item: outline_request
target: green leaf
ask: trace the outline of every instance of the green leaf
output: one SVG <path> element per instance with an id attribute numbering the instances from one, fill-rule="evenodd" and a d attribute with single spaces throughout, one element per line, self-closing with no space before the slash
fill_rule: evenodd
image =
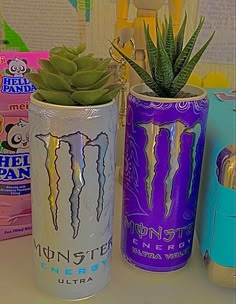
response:
<path id="1" fill-rule="evenodd" d="M 39 59 L 39 63 L 41 67 L 45 70 L 46 70 L 51 73 L 57 74 L 58 73 L 50 62 L 49 60 Z"/>
<path id="2" fill-rule="evenodd" d="M 172 65 L 174 61 L 175 51 L 175 43 L 173 31 L 173 25 L 171 15 L 169 17 L 169 21 L 168 25 L 166 38 L 165 43 L 165 49 L 169 57 L 169 58 Z"/>
<path id="3" fill-rule="evenodd" d="M 153 78 L 155 77 L 156 70 L 157 54 L 157 50 L 155 45 L 150 35 L 149 25 L 147 27 L 144 21 L 144 29 L 145 33 L 146 47 L 148 58 L 149 65 L 151 73 Z"/>
<path id="4" fill-rule="evenodd" d="M 109 102 L 115 98 L 115 97 L 119 92 L 121 88 L 121 85 L 120 85 L 114 84 L 116 85 L 111 85 L 104 88 L 108 90 L 108 92 L 106 93 L 97 100 L 94 104 L 103 104 Z"/>
<path id="5" fill-rule="evenodd" d="M 168 21 L 166 16 L 165 14 L 164 20 L 165 28 L 165 32 L 162 34 L 162 38 L 164 46 L 166 45 L 166 40 L 169 26 Z"/>
<path id="6" fill-rule="evenodd" d="M 77 66 L 78 70 L 90 70 L 94 69 L 98 66 L 99 62 L 95 59 L 91 57 L 86 55 L 87 56 L 82 56 L 74 59 L 73 61 Z"/>
<path id="7" fill-rule="evenodd" d="M 90 57 L 92 57 L 96 54 L 94 53 L 89 53 L 85 56 Z"/>
<path id="8" fill-rule="evenodd" d="M 60 105 L 71 106 L 75 105 L 75 104 L 71 98 L 70 99 L 70 94 L 69 94 L 65 92 L 61 92 L 42 90 L 38 90 L 37 92 L 41 98 L 49 103 Z"/>
<path id="9" fill-rule="evenodd" d="M 72 76 L 67 75 L 62 73 L 59 73 L 59 76 L 66 81 L 69 85 L 70 86 L 72 86 Z"/>
<path id="10" fill-rule="evenodd" d="M 108 72 L 104 72 L 104 73 L 101 77 L 95 84 L 90 87 L 90 89 L 97 89 L 103 87 L 107 82 L 112 75 L 114 73 L 110 72 L 106 71 Z"/>
<path id="11" fill-rule="evenodd" d="M 79 103 L 85 105 L 95 104 L 102 96 L 108 92 L 108 90 L 106 89 L 96 89 L 98 90 L 93 90 L 77 91 L 72 93 L 71 98 L 77 103 Z"/>
<path id="12" fill-rule="evenodd" d="M 157 50 L 158 56 L 156 70 L 156 74 L 155 79 L 159 87 L 161 88 L 165 96 L 165 93 L 168 89 L 170 86 L 172 82 L 174 77 L 172 67 L 172 65 L 167 52 L 165 49 L 161 35 L 159 28 L 157 28 Z"/>
<path id="13" fill-rule="evenodd" d="M 122 87 L 122 85 L 118 83 L 119 84 L 116 83 L 112 83 L 114 84 L 110 84 L 103 88 L 110 90 L 116 90 L 117 88 L 118 92 Z"/>
<path id="14" fill-rule="evenodd" d="M 79 54 L 83 53 L 86 49 L 86 44 L 80 44 L 76 49 L 77 54 Z"/>
<path id="15" fill-rule="evenodd" d="M 148 73 L 148 72 L 141 67 L 131 59 L 122 52 L 112 43 L 111 43 L 114 48 L 128 63 L 135 71 L 147 86 L 153 91 L 160 96 L 162 94 L 163 94 L 162 90 L 159 88 L 157 84 L 154 80 Z"/>
<path id="16" fill-rule="evenodd" d="M 166 40 L 167 32 L 168 27 L 167 29 L 166 24 L 164 20 L 162 23 L 162 33 L 161 31 L 162 36 L 162 40 L 165 41 Z"/>
<path id="17" fill-rule="evenodd" d="M 184 86 L 187 82 L 194 68 L 200 59 L 206 49 L 210 43 L 213 38 L 215 31 L 203 46 L 194 56 L 185 66 L 175 78 L 173 81 L 169 91 L 171 97 L 175 97 Z"/>
<path id="18" fill-rule="evenodd" d="M 49 53 L 50 53 L 50 56 L 55 55 L 62 55 L 63 57 L 64 51 L 63 47 L 55 47 L 51 49 Z"/>
<path id="19" fill-rule="evenodd" d="M 205 18 L 201 17 L 197 28 L 182 51 L 176 60 L 174 67 L 174 75 L 177 75 L 187 62 L 188 62 L 191 55 L 197 39 L 200 32 L 204 23 L 204 19 Z"/>
<path id="20" fill-rule="evenodd" d="M 184 40 L 185 32 L 187 21 L 187 15 L 185 12 L 185 16 L 179 31 L 175 39 L 175 62 L 176 60 L 182 51 L 183 50 L 183 46 Z"/>
<path id="21" fill-rule="evenodd" d="M 44 100 L 41 95 L 39 95 L 37 91 L 32 95 L 36 98 L 34 99 L 36 99 L 40 101 L 44 101 Z"/>
<path id="22" fill-rule="evenodd" d="M 158 14 L 156 14 L 155 25 L 156 23 L 156 37 L 157 41 L 156 42 L 156 47 L 158 44 L 158 37 L 160 32 L 161 32 L 159 27 L 158 18 Z M 165 31 L 165 35 L 162 36 L 161 34 L 162 41 L 166 40 L 165 39 L 166 33 Z M 167 29 L 166 22 L 165 24 L 165 29 Z M 165 17 L 166 19 L 166 16 Z"/>
<path id="23" fill-rule="evenodd" d="M 72 77 L 72 85 L 77 88 L 85 88 L 89 87 L 93 85 L 102 77 L 104 72 L 102 71 L 93 70 L 89 71 L 79 71 L 75 73 Z"/>
<path id="24" fill-rule="evenodd" d="M 111 58 L 107 58 L 103 60 L 102 60 L 100 64 L 98 64 L 98 67 L 97 65 L 96 70 L 105 70 L 107 68 L 111 61 Z"/>
<path id="25" fill-rule="evenodd" d="M 66 58 L 72 61 L 73 60 L 78 56 L 76 55 L 75 55 L 65 50 L 62 57 L 65 58 Z"/>
<path id="26" fill-rule="evenodd" d="M 55 70 L 66 75 L 72 76 L 73 74 L 77 72 L 77 65 L 72 61 L 66 58 L 63 58 L 57 55 L 52 55 L 50 59 L 50 63 L 51 63 Z"/>
<path id="27" fill-rule="evenodd" d="M 45 89 L 46 87 L 46 86 L 43 81 L 39 74 L 37 73 L 26 73 L 25 76 L 32 84 L 36 86 L 37 89 Z"/>
<path id="28" fill-rule="evenodd" d="M 40 76 L 43 81 L 44 84 L 49 88 L 53 90 L 60 91 L 66 91 L 70 92 L 73 91 L 68 83 L 62 78 L 59 75 L 47 72 L 47 71 L 40 70 L 39 73 Z"/>
<path id="29" fill-rule="evenodd" d="M 54 55 L 61 56 L 59 57 L 70 59 L 68 60 L 72 60 L 78 55 L 72 54 L 74 53 L 69 52 L 63 47 L 55 47 L 50 50 L 50 57 Z"/>
<path id="30" fill-rule="evenodd" d="M 65 46 L 64 44 L 63 47 L 67 52 L 68 52 L 76 56 L 77 56 L 77 52 L 75 48 Z"/>
<path id="31" fill-rule="evenodd" d="M 79 44 L 81 45 L 77 45 L 79 46 L 75 48 L 73 47 L 68 47 L 64 45 L 63 46 L 64 49 L 69 53 L 74 54 L 72 55 L 77 56 L 84 52 L 86 49 L 86 44 Z"/>

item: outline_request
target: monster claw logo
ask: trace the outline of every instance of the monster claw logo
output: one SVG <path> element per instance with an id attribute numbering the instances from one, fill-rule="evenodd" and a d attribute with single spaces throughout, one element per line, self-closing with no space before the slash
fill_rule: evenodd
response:
<path id="1" fill-rule="evenodd" d="M 56 153 L 60 146 L 60 142 L 58 138 L 54 137 L 49 134 L 45 135 L 37 135 L 36 137 L 42 141 L 43 141 L 45 149 L 47 150 L 47 155 L 45 164 L 48 174 L 49 180 L 50 194 L 48 198 L 53 222 L 55 229 L 58 230 L 57 219 L 57 209 L 58 211 L 57 201 L 59 194 L 59 190 L 58 183 L 60 179 L 60 178 L 57 171 L 56 163 L 57 157 L 57 153 Z"/>
<path id="2" fill-rule="evenodd" d="M 192 191 L 193 184 L 193 180 L 196 167 L 196 157 L 197 145 L 201 132 L 201 125 L 198 123 L 191 128 L 186 127 L 182 122 L 178 121 L 173 123 L 159 125 L 152 122 L 150 123 L 143 123 L 138 125 L 145 130 L 146 136 L 146 141 L 145 152 L 147 167 L 147 174 L 145 179 L 147 200 L 148 207 L 151 211 L 153 207 L 153 184 L 156 177 L 156 167 L 159 161 L 158 156 L 156 150 L 159 144 L 159 139 L 162 131 L 164 130 L 168 132 L 169 160 L 168 159 L 169 168 L 168 172 L 165 178 L 165 217 L 169 217 L 173 202 L 172 195 L 173 188 L 173 184 L 174 178 L 180 168 L 180 156 L 182 148 L 182 136 L 185 134 L 191 134 L 194 136 L 191 154 L 192 162 L 191 178 L 189 184 L 187 196 L 189 198 Z"/>
<path id="3" fill-rule="evenodd" d="M 68 144 L 69 148 L 69 153 L 71 157 L 71 164 L 73 188 L 69 199 L 71 214 L 71 224 L 73 231 L 73 240 L 79 235 L 80 221 L 80 198 L 82 190 L 85 186 L 84 171 L 86 165 L 85 160 L 85 148 L 89 146 L 95 147 L 98 149 L 97 168 L 99 189 L 99 193 L 97 201 L 97 216 L 96 216 L 98 223 L 103 211 L 103 207 L 104 189 L 106 180 L 105 175 L 105 158 L 109 143 L 108 139 L 108 135 L 102 132 L 95 139 L 91 139 L 86 135 L 78 131 L 78 132 L 68 135 L 57 137 L 50 134 L 42 135 L 36 135 L 36 137 L 43 142 L 47 153 L 45 164 L 48 173 L 50 192 L 49 197 L 48 197 L 52 219 L 55 230 L 58 230 L 58 221 L 57 217 L 58 207 L 58 199 L 60 191 L 58 185 L 60 178 L 57 168 L 57 159 L 58 161 L 57 150 L 59 149 L 62 142 Z"/>
<path id="4" fill-rule="evenodd" d="M 97 221 L 99 221 L 102 213 L 103 211 L 103 198 L 104 194 L 105 176 L 104 171 L 105 165 L 104 161 L 108 146 L 108 138 L 106 134 L 104 133 L 100 133 L 95 139 L 89 142 L 88 142 L 87 146 L 97 146 L 98 148 L 97 170 L 98 174 L 99 190 L 98 204 L 96 209 L 97 211 Z"/>

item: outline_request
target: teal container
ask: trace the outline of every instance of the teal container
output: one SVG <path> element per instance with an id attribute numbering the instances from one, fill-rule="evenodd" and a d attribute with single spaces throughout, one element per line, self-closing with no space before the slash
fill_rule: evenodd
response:
<path id="1" fill-rule="evenodd" d="M 208 89 L 209 104 L 209 110 L 207 131 L 201 181 L 198 210 L 197 229 L 201 252 L 205 260 L 209 279 L 218 285 L 225 287 L 236 287 L 236 110 L 235 91 L 227 89 Z"/>

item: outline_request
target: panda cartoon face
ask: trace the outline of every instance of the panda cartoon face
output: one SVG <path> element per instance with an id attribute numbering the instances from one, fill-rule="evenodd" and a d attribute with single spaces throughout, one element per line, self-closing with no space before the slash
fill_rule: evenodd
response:
<path id="1" fill-rule="evenodd" d="M 8 124 L 5 129 L 7 133 L 7 140 L 3 142 L 2 141 L 2 146 L 7 149 L 11 151 L 18 152 L 22 152 L 29 147 L 29 123 L 21 119 L 20 119 L 18 123 L 14 124 Z"/>
<path id="2" fill-rule="evenodd" d="M 30 69 L 27 68 L 27 60 L 23 59 L 20 59 L 16 58 L 12 60 L 8 60 L 8 66 L 7 73 L 13 76 L 14 77 L 24 77 L 24 74 L 28 72 L 29 72 Z"/>

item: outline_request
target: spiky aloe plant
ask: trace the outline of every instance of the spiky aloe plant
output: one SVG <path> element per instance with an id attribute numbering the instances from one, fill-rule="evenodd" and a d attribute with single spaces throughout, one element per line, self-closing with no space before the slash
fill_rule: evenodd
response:
<path id="1" fill-rule="evenodd" d="M 65 46 L 51 49 L 49 60 L 39 59 L 40 68 L 37 73 L 32 73 L 26 74 L 26 77 L 36 86 L 37 90 L 35 94 L 38 99 L 45 102 L 68 106 L 81 105 L 96 105 L 108 103 L 110 101 L 117 95 L 120 89 L 120 84 L 106 85 L 112 74 L 107 68 L 110 62 L 109 58 L 101 60 L 93 57 L 94 54 L 81 55 L 86 50 L 86 45 L 80 45 L 75 48 L 69 48 Z"/>
<path id="2" fill-rule="evenodd" d="M 171 16 L 162 23 L 162 31 L 159 27 L 157 17 L 156 20 L 156 34 L 157 40 L 155 45 L 150 35 L 149 27 L 144 22 L 144 26 L 146 45 L 147 54 L 151 75 L 127 56 L 113 44 L 112 45 L 118 52 L 129 64 L 136 72 L 146 85 L 159 97 L 173 98 L 178 97 L 178 94 L 187 82 L 193 70 L 211 41 L 214 35 L 214 32 L 207 41 L 197 53 L 191 58 L 191 55 L 204 22 L 204 17 L 201 17 L 198 25 L 191 37 L 185 46 L 183 46 L 187 19 L 187 15 L 186 13 L 179 31 L 175 38 L 174 36 L 172 20 Z"/>

